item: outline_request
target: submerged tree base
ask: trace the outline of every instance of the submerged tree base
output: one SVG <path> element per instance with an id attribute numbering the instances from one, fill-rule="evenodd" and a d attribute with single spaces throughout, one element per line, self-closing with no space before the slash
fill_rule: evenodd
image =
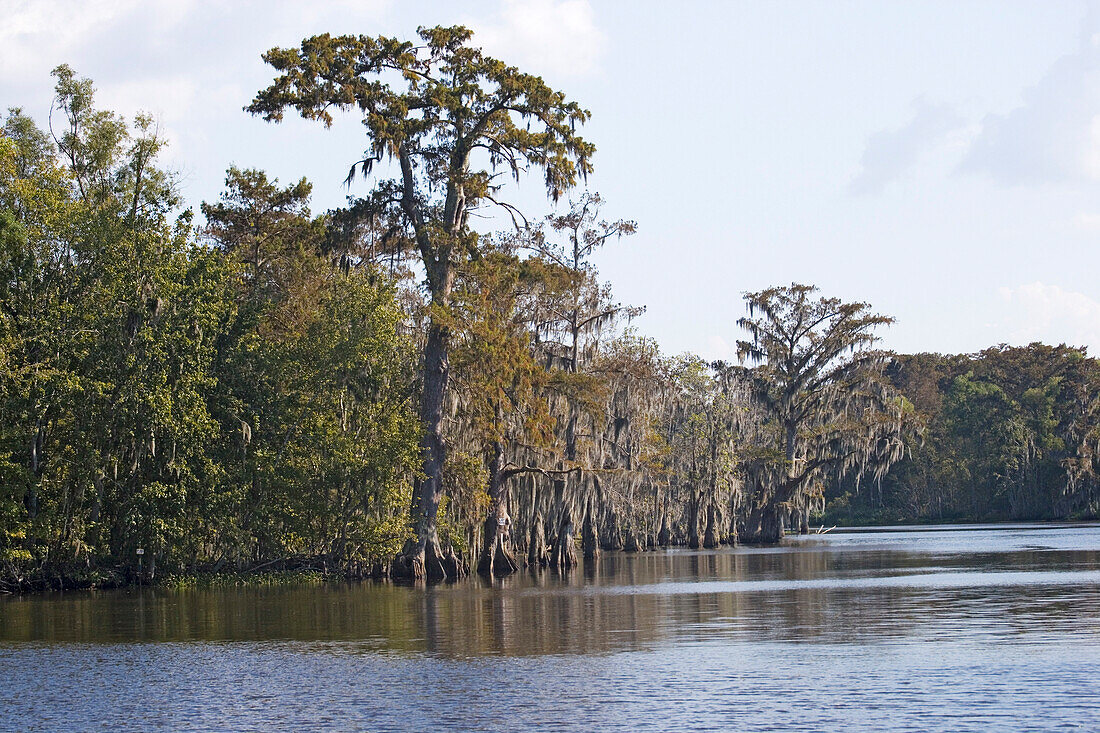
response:
<path id="1" fill-rule="evenodd" d="M 469 573 L 468 563 L 450 546 L 443 548 L 437 539 L 433 537 L 422 545 L 413 540 L 409 541 L 403 551 L 394 558 L 390 566 L 390 576 L 397 580 L 450 580 L 466 577 Z"/>

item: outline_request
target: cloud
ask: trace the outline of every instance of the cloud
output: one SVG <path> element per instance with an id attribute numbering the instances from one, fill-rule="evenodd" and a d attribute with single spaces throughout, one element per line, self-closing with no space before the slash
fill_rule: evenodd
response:
<path id="1" fill-rule="evenodd" d="M 854 194 L 868 194 L 879 193 L 891 182 L 912 168 L 918 161 L 921 154 L 964 126 L 964 121 L 954 109 L 944 104 L 933 104 L 921 97 L 913 101 L 914 114 L 911 120 L 899 129 L 879 131 L 868 138 L 861 160 L 861 172 L 850 182 L 849 189 Z"/>
<path id="2" fill-rule="evenodd" d="M 1082 293 L 1065 290 L 1058 286 L 1035 282 L 1015 288 L 1000 288 L 999 293 L 1003 306 L 1001 322 L 993 325 L 1009 335 L 1009 342 L 1016 344 L 1025 344 L 1037 341 L 1054 344 L 1061 343 L 1076 346 L 1087 346 L 1095 353 L 1100 352 L 1100 302 Z"/>
<path id="3" fill-rule="evenodd" d="M 229 4 L 206 0 L 29 0 L 5 9 L 4 23 L 0 25 L 0 102 L 23 106 L 43 123 L 53 97 L 50 70 L 60 63 L 69 63 L 79 75 L 91 77 L 96 86 L 96 106 L 115 111 L 131 119 L 136 112 L 151 112 L 157 120 L 160 137 L 170 143 L 160 162 L 171 166 L 200 165 L 206 144 L 224 137 L 222 130 L 227 120 L 244 120 L 241 109 L 272 75 L 259 56 L 273 45 L 292 45 L 312 33 L 378 25 L 392 0 L 338 0 L 312 5 L 290 0 L 242 0 Z"/>
<path id="4" fill-rule="evenodd" d="M 0 82 L 12 83 L 51 69 L 69 58 L 90 38 L 109 28 L 119 19 L 128 15 L 141 5 L 141 0 L 23 0 L 3 9 L 4 22 L 0 26 Z"/>
<path id="5" fill-rule="evenodd" d="M 504 61 L 553 79 L 590 74 L 596 70 L 605 42 L 605 36 L 597 27 L 593 10 L 588 0 L 504 0 L 499 19 L 491 21 L 468 20 L 467 24 L 475 30 L 475 42 L 492 55 Z"/>
<path id="6" fill-rule="evenodd" d="M 1080 49 L 1056 61 L 1035 86 L 1025 91 L 1022 104 L 1008 113 L 987 115 L 981 122 L 981 130 L 960 165 L 960 170 L 983 173 L 1000 182 L 1012 185 L 1040 183 L 1100 182 L 1100 34 L 1084 33 Z"/>

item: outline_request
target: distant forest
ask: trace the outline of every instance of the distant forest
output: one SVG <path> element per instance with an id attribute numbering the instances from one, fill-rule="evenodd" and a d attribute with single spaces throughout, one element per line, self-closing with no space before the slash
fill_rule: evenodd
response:
<path id="1" fill-rule="evenodd" d="M 997 521 L 1031 519 L 1095 519 L 1100 513 L 1095 471 L 1100 430 L 1100 364 L 1083 349 L 1034 343 L 1025 347 L 997 346 L 972 355 L 892 354 L 885 374 L 912 405 L 923 430 L 907 447 L 906 456 L 879 480 L 862 486 L 850 480 L 835 481 L 826 493 L 828 521 L 847 523 L 894 523 L 940 521 Z"/>
<path id="2" fill-rule="evenodd" d="M 276 124 L 288 111 L 325 124 L 364 124 L 365 152 L 349 150 L 350 179 L 366 178 L 372 190 L 341 208 L 314 214 L 307 180 L 280 184 L 260 170 L 229 168 L 222 196 L 193 210 L 179 199 L 174 176 L 156 162 L 164 144 L 151 117 L 129 120 L 95 105 L 94 85 L 65 65 L 56 68 L 53 127 L 44 128 L 15 107 L 0 128 L 0 590 L 148 583 L 176 574 L 308 570 L 351 577 L 452 578 L 475 572 L 501 576 L 525 567 L 564 572 L 609 550 L 775 542 L 821 523 L 1095 518 L 1100 510 L 1096 448 L 1100 432 L 1099 369 L 1083 350 L 1060 346 L 1001 347 L 966 356 L 896 355 L 876 348 L 891 318 L 796 283 L 744 294 L 747 315 L 736 322 L 738 365 L 669 354 L 629 326 L 642 307 L 618 303 L 592 263 L 604 246 L 627 246 L 637 223 L 604 215 L 611 203 L 581 189 L 596 148 L 579 134 L 590 113 L 540 79 L 482 54 L 464 27 L 422 29 L 416 42 L 361 36 L 317 36 L 263 55 L 276 74 L 246 109 Z M 512 186 L 543 186 L 557 213 L 521 212 L 506 197 Z M 492 235 L 472 230 L 471 213 L 502 210 L 513 225 Z"/>

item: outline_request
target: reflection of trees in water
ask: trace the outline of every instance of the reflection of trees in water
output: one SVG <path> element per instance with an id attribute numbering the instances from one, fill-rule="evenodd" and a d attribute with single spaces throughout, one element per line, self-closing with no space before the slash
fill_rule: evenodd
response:
<path id="1" fill-rule="evenodd" d="M 789 549 L 697 552 L 608 553 L 586 574 L 521 573 L 495 582 L 477 579 L 452 585 L 424 587 L 371 584 L 272 588 L 84 593 L 0 599 L 0 640 L 92 642 L 206 640 L 346 640 L 361 643 L 364 649 L 435 653 L 450 656 L 496 655 L 587 654 L 650 648 L 686 640 L 808 640 L 838 642 L 925 637 L 977 629 L 1008 636 L 1026 633 L 1100 634 L 1100 595 L 1078 586 L 921 587 L 928 570 L 1012 572 L 1097 570 L 1100 553 L 1094 550 L 923 555 L 890 550 L 841 553 L 794 547 Z M 913 584 L 852 586 L 851 581 L 909 575 Z M 803 581 L 827 584 L 807 587 Z"/>
<path id="2" fill-rule="evenodd" d="M 518 583 L 498 582 L 494 589 L 479 588 L 477 593 L 435 593 L 435 603 L 426 607 L 437 617 L 425 620 L 428 627 L 451 630 L 428 639 L 428 651 L 450 655 L 464 656 L 488 653 L 515 656 L 535 654 L 588 654 L 649 646 L 659 639 L 652 620 L 660 618 L 657 597 L 593 590 L 599 586 L 585 586 L 580 578 L 573 576 L 565 579 L 555 579 L 540 588 Z"/>

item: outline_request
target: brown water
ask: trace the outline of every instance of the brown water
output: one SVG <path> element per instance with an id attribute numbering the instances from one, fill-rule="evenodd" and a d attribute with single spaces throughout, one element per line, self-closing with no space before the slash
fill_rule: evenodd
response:
<path id="1" fill-rule="evenodd" d="M 0 730 L 430 730 L 598 729 L 603 730 L 834 730 L 842 726 L 894 730 L 1100 729 L 1100 527 L 1094 524 L 847 532 L 799 538 L 780 548 L 609 554 L 595 567 L 563 577 L 548 573 L 429 587 L 364 584 L 293 588 L 96 592 L 0 599 Z"/>

